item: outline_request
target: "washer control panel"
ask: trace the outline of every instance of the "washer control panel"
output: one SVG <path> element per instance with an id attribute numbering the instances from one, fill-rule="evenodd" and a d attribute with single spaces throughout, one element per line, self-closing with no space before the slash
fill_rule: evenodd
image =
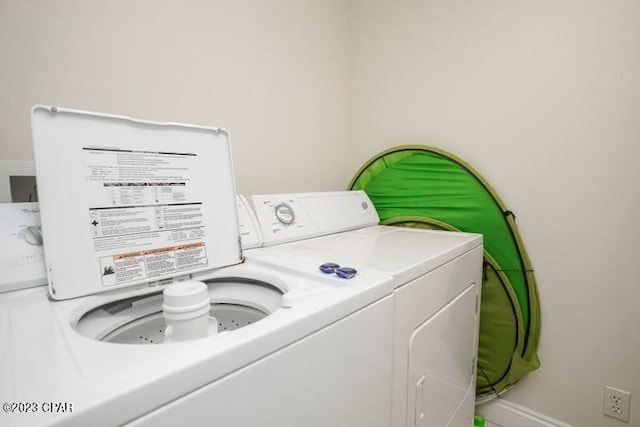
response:
<path id="1" fill-rule="evenodd" d="M 362 191 L 343 191 L 337 192 L 302 193 L 288 194 L 255 195 L 251 198 L 264 240 L 265 246 L 319 236 L 355 229 L 377 224 L 380 220 L 374 207 L 367 195 Z"/>
<path id="2" fill-rule="evenodd" d="M 0 272 L 0 293 L 8 291 L 47 284 L 44 254 L 42 243 L 42 232 L 40 224 L 40 213 L 38 203 L 0 203 Z"/>

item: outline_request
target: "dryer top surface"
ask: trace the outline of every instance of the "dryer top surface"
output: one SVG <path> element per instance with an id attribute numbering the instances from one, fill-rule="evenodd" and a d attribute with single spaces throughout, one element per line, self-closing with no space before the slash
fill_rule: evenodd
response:
<path id="1" fill-rule="evenodd" d="M 482 244 L 482 236 L 478 234 L 425 230 L 388 226 L 373 226 L 360 229 L 276 246 L 252 252 L 250 257 L 262 256 L 276 263 L 277 258 L 286 259 L 290 262 L 297 262 L 305 266 L 315 265 L 315 268 L 324 263 L 331 262 L 357 269 L 364 268 L 377 269 L 393 276 L 397 287 L 434 269 Z"/>

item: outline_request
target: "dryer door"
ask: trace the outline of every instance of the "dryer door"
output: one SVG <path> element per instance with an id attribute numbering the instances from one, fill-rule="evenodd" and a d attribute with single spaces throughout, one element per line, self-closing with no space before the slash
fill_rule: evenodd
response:
<path id="1" fill-rule="evenodd" d="M 407 426 L 425 427 L 440 426 L 468 426 L 473 424 L 475 395 L 475 360 L 477 348 L 477 321 L 476 305 L 477 285 L 473 285 L 416 329 L 410 342 L 409 369 L 408 376 L 409 380 Z"/>

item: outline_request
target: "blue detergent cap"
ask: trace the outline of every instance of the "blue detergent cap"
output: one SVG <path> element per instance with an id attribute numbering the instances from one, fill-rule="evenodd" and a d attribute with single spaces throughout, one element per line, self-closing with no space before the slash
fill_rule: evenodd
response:
<path id="1" fill-rule="evenodd" d="M 319 270 L 326 274 L 333 274 L 340 267 L 338 264 L 332 263 L 326 263 L 321 265 L 320 264 Z"/>
<path id="2" fill-rule="evenodd" d="M 353 268 L 349 267 L 341 267 L 337 263 L 328 262 L 330 263 L 325 263 L 319 266 L 320 271 L 326 274 L 331 274 L 335 273 L 339 277 L 344 279 L 348 279 L 352 278 L 357 274 L 357 270 Z"/>
<path id="3" fill-rule="evenodd" d="M 335 272 L 338 277 L 345 279 L 349 279 L 353 277 L 357 274 L 357 270 L 353 268 L 347 267 L 340 267 L 342 268 L 338 268 Z"/>

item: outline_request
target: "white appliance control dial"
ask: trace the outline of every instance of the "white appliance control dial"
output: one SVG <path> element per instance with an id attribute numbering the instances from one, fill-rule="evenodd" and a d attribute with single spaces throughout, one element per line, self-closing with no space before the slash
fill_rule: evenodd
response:
<path id="1" fill-rule="evenodd" d="M 352 230 L 378 224 L 379 218 L 375 208 L 364 191 L 338 191 L 336 192 L 324 192 L 285 194 L 255 195 L 251 198 L 264 240 L 264 246 L 270 246 L 276 244 L 320 236 L 348 230 Z"/>
<path id="2" fill-rule="evenodd" d="M 295 212 L 293 208 L 289 205 L 285 203 L 281 203 L 276 206 L 275 211 L 275 215 L 279 222 L 285 225 L 291 225 L 295 220 Z"/>

